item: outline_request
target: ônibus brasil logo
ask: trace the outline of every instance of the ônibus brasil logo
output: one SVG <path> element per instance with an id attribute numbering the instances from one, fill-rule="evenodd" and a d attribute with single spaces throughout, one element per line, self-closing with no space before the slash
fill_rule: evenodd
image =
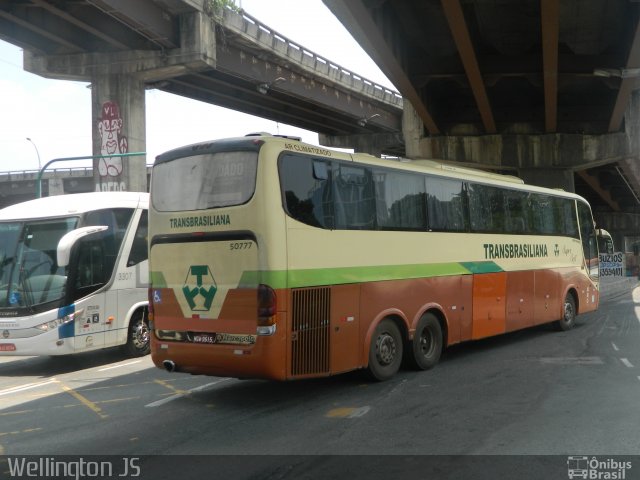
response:
<path id="1" fill-rule="evenodd" d="M 570 480 L 577 478 L 588 480 L 626 480 L 627 476 L 627 471 L 632 468 L 632 462 L 611 458 L 604 459 L 593 456 L 590 458 L 587 456 L 569 456 L 567 460 L 568 472 L 568 476 Z"/>
<path id="2" fill-rule="evenodd" d="M 210 310 L 214 297 L 217 291 L 217 285 L 210 269 L 207 265 L 198 265 L 194 266 L 190 266 L 182 290 L 191 310 L 196 311 L 206 311 Z"/>

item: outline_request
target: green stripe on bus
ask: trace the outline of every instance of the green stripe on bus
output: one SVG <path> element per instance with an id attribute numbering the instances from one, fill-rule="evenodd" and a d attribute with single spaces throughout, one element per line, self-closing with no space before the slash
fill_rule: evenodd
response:
<path id="1" fill-rule="evenodd" d="M 162 272 L 156 271 L 150 271 L 150 275 L 151 285 L 155 288 L 167 288 L 168 286 L 164 276 Z"/>
<path id="2" fill-rule="evenodd" d="M 375 281 L 395 280 L 430 277 L 468 274 L 470 272 L 458 263 L 445 263 L 443 264 L 414 265 L 373 266 L 363 267 L 351 267 L 314 270 L 291 270 L 288 277 L 290 289 L 310 285 L 323 285 L 370 282 Z"/>
<path id="3" fill-rule="evenodd" d="M 241 277 L 238 288 L 254 288 L 260 283 L 269 285 L 273 288 L 296 288 L 321 285 L 331 285 L 422 278 L 457 275 L 462 275 L 499 272 L 503 271 L 498 265 L 490 261 L 484 262 L 474 262 L 402 265 L 354 267 L 347 267 L 320 269 L 304 269 L 285 271 L 244 271 Z M 162 272 L 150 272 L 153 288 L 164 288 L 168 286 Z"/>
<path id="4" fill-rule="evenodd" d="M 504 270 L 494 262 L 490 261 L 483 261 L 481 262 L 462 262 L 461 264 L 473 274 L 492 273 L 502 272 Z"/>
<path id="5" fill-rule="evenodd" d="M 444 263 L 440 264 L 427 264 L 382 266 L 348 267 L 321 269 L 305 269 L 285 271 L 248 271 L 243 273 L 239 287 L 255 286 L 259 283 L 269 284 L 272 288 L 296 288 L 309 286 L 342 284 L 433 277 L 437 276 L 464 275 L 472 273 L 470 269 L 459 263 Z"/>

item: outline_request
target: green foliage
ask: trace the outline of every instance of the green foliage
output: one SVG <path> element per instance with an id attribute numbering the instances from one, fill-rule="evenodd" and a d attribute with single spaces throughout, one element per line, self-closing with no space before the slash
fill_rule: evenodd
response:
<path id="1" fill-rule="evenodd" d="M 204 9 L 205 13 L 209 14 L 214 20 L 218 22 L 222 20 L 224 13 L 225 9 L 229 9 L 237 13 L 240 13 L 240 8 L 236 5 L 235 0 L 206 0 L 204 4 Z"/>

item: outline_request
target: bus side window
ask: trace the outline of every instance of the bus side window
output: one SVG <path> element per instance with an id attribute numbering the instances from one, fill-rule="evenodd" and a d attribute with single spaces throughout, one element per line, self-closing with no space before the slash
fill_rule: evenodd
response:
<path id="1" fill-rule="evenodd" d="M 102 240 L 105 258 L 104 267 L 105 273 L 109 278 L 114 269 L 117 257 L 128 226 L 135 209 L 125 208 L 119 209 L 108 209 L 89 212 L 85 218 L 82 226 L 101 225 L 105 225 L 109 228 L 103 235 Z"/>
<path id="2" fill-rule="evenodd" d="M 380 229 L 406 230 L 426 230 L 426 197 L 424 180 L 422 176 L 390 171 L 383 169 L 375 169 L 373 173 L 374 184 L 375 188 L 377 224 Z"/>
<path id="3" fill-rule="evenodd" d="M 78 244 L 77 260 L 75 263 L 74 299 L 81 298 L 97 290 L 107 282 L 108 278 L 105 271 L 105 254 L 102 239 L 87 241 L 80 241 Z"/>
<path id="4" fill-rule="evenodd" d="M 504 224 L 504 208 L 501 197 L 497 199 L 498 193 L 495 188 L 488 185 L 469 183 L 469 205 L 471 228 L 472 232 L 501 232 Z"/>
<path id="5" fill-rule="evenodd" d="M 596 233 L 591 213 L 589 206 L 581 202 L 577 202 L 578 212 L 578 217 L 580 224 L 580 231 L 585 260 L 591 276 L 598 276 L 598 257 Z"/>
<path id="6" fill-rule="evenodd" d="M 504 190 L 505 212 L 505 233 L 514 234 L 523 234 L 529 232 L 529 227 L 527 223 L 526 210 L 525 206 L 527 199 L 526 193 L 514 190 Z"/>
<path id="7" fill-rule="evenodd" d="M 338 174 L 334 176 L 334 201 L 336 220 L 336 228 L 349 229 L 361 229 L 368 230 L 375 229 L 376 219 L 376 208 L 375 189 L 373 183 L 373 178 L 371 170 L 366 168 L 343 165 L 339 165 Z"/>
<path id="8" fill-rule="evenodd" d="M 427 176 L 426 181 L 428 217 L 428 229 L 435 231 L 467 231 L 468 227 L 466 208 L 465 194 L 462 181 L 458 180 Z"/>
<path id="9" fill-rule="evenodd" d="M 331 162 L 288 153 L 281 156 L 279 163 L 279 171 L 282 190 L 284 194 L 283 205 L 288 214 L 296 220 L 311 226 L 323 228 L 334 228 L 333 209 L 333 197 L 331 181 Z"/>
<path id="10" fill-rule="evenodd" d="M 133 241 L 127 262 L 127 266 L 130 267 L 148 259 L 148 246 L 147 242 L 148 240 L 147 236 L 148 232 L 148 214 L 146 210 L 143 210 Z"/>

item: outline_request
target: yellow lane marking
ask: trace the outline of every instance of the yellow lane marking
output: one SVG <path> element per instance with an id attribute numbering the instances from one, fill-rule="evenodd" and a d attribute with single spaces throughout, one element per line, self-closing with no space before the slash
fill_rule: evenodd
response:
<path id="1" fill-rule="evenodd" d="M 59 382 L 61 387 L 64 391 L 68 393 L 79 401 L 88 408 L 98 415 L 102 419 L 108 418 L 108 415 L 104 414 L 101 409 L 96 403 L 91 401 L 70 387 L 69 387 L 61 382 Z"/>
<path id="2" fill-rule="evenodd" d="M 141 398 L 138 396 L 134 397 L 130 397 L 113 399 L 96 401 L 91 403 L 97 405 L 107 404 L 110 403 L 114 403 L 131 400 L 138 400 Z M 79 404 L 67 404 L 61 407 L 59 406 L 54 408 L 71 408 L 81 406 L 83 406 Z M 84 406 L 84 401 L 83 404 Z"/>
<path id="3" fill-rule="evenodd" d="M 0 437 L 12 435 L 17 435 L 23 433 L 31 433 L 35 432 L 40 431 L 43 429 L 41 428 L 28 428 L 30 429 L 19 430 L 7 432 L 0 432 Z"/>
<path id="4" fill-rule="evenodd" d="M 134 397 L 126 397 L 111 399 L 107 400 L 97 401 L 94 403 L 98 404 L 115 403 L 125 401 L 134 400 L 138 400 L 140 399 L 139 395 Z"/>
<path id="5" fill-rule="evenodd" d="M 355 418 L 360 417 L 364 415 L 369 412 L 370 408 L 368 405 L 363 407 L 343 407 L 335 408 L 326 413 L 324 417 L 331 418 Z"/>
<path id="6" fill-rule="evenodd" d="M 175 387 L 167 382 L 163 380 L 157 379 L 155 379 L 154 382 L 170 390 L 176 394 L 183 395 L 187 394 L 189 392 L 186 390 L 179 389 Z"/>
<path id="7" fill-rule="evenodd" d="M 19 411 L 7 412 L 0 413 L 0 417 L 5 416 L 16 415 L 23 414 L 32 413 L 36 411 L 37 410 L 23 410 Z"/>
<path id="8" fill-rule="evenodd" d="M 85 388 L 84 391 L 95 391 L 109 389 L 125 387 L 138 387 L 141 385 L 150 384 L 155 383 L 152 381 L 146 381 L 144 382 L 124 384 L 111 385 L 107 386 L 93 387 Z"/>
<path id="9" fill-rule="evenodd" d="M 31 414 L 35 412 L 45 411 L 50 411 L 53 409 L 64 409 L 81 406 L 84 406 L 84 401 L 80 404 L 76 403 L 44 408 L 35 409 L 23 410 L 8 412 L 0 412 L 0 417 L 19 415 Z M 128 397 L 105 400 L 92 402 L 96 405 L 98 405 L 110 403 L 114 403 L 132 400 L 140 400 L 140 396 L 136 396 L 132 397 Z"/>

